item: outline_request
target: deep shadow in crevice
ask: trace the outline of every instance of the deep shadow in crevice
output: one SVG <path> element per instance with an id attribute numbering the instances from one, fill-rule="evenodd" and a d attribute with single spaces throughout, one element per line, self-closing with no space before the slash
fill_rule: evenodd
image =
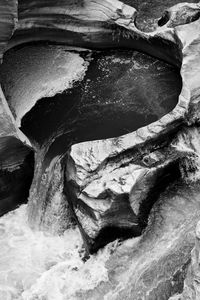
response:
<path id="1" fill-rule="evenodd" d="M 176 161 L 171 163 L 165 168 L 163 172 L 157 175 L 157 179 L 155 184 L 153 188 L 152 188 L 147 196 L 143 201 L 140 207 L 139 213 L 136 217 L 138 220 L 138 225 L 134 226 L 131 228 L 120 228 L 116 226 L 109 226 L 102 229 L 93 243 L 90 247 L 90 253 L 94 253 L 107 244 L 117 239 L 122 241 L 126 239 L 140 236 L 146 228 L 151 210 L 161 194 L 165 191 L 168 186 L 179 178 L 181 177 L 179 167 L 179 163 L 180 162 Z"/>
<path id="2" fill-rule="evenodd" d="M 164 170 L 164 173 L 162 170 L 162 173 L 158 174 L 157 177 L 156 181 L 153 187 L 149 192 L 145 200 L 141 203 L 138 216 L 140 225 L 143 229 L 143 231 L 146 227 L 148 223 L 149 215 L 152 208 L 159 198 L 160 196 L 166 189 L 169 185 L 181 177 L 181 175 L 179 166 L 179 162 L 178 160 L 169 164 Z"/>
<path id="3" fill-rule="evenodd" d="M 103 228 L 99 233 L 97 237 L 94 241 L 92 245 L 90 247 L 90 253 L 92 254 L 96 253 L 99 249 L 104 247 L 105 246 L 109 243 L 114 241 L 115 240 L 119 239 L 121 241 L 126 240 L 126 239 L 140 236 L 142 232 L 140 228 L 137 226 L 136 226 L 133 228 L 121 228 L 114 226 L 110 226 Z"/>
<path id="4" fill-rule="evenodd" d="M 57 155 L 61 155 L 66 152 L 70 145 L 75 143 L 89 140 L 110 138 L 119 136 L 133 131 L 141 127 L 149 124 L 157 120 L 172 110 L 176 104 L 182 87 L 181 78 L 177 69 L 167 64 L 135 51 L 120 51 L 105 51 L 93 53 L 93 59 L 88 68 L 86 75 L 82 81 L 75 84 L 73 88 L 52 97 L 41 99 L 25 116 L 22 120 L 22 130 L 28 137 L 38 142 L 42 146 L 48 139 L 51 145 L 49 151 L 46 155 L 47 165 Z M 94 252 L 109 242 L 118 238 L 126 238 L 140 235 L 142 231 L 138 228 L 108 226 L 101 231 L 90 251 Z M 159 194 L 160 187 L 156 187 L 147 200 L 149 207 L 142 208 L 141 223 L 145 227 L 145 218 L 148 218 L 149 211 L 155 202 Z M 60 136 L 51 144 L 52 134 L 55 134 L 61 127 L 64 134 Z M 73 214 L 73 207 L 74 199 L 68 194 L 70 200 Z M 162 186 L 162 182 L 156 183 Z M 43 160 L 43 168 L 45 164 Z"/>
<path id="5" fill-rule="evenodd" d="M 128 210 L 123 212 L 123 204 L 120 208 L 116 202 L 117 209 L 110 212 L 108 211 L 104 216 L 104 220 L 107 224 L 99 232 L 95 239 L 91 239 L 84 231 L 78 219 L 77 218 L 77 222 L 81 231 L 85 243 L 86 255 L 87 259 L 87 255 L 96 253 L 99 249 L 104 247 L 109 243 L 117 239 L 121 241 L 142 235 L 145 229 L 148 224 L 148 220 L 152 209 L 154 205 L 162 194 L 170 184 L 174 182 L 181 177 L 179 166 L 179 159 L 171 163 L 163 169 L 158 171 L 156 175 L 156 181 L 153 187 L 149 192 L 147 196 L 140 205 L 139 214 L 137 215 L 132 211 L 131 215 Z M 76 196 L 77 193 L 73 191 L 74 187 L 69 182 L 65 182 L 65 192 L 70 203 L 73 213 L 75 214 L 74 207 L 82 206 L 82 202 L 77 199 Z M 92 209 L 85 206 L 80 208 L 86 214 L 88 214 L 88 210 Z M 128 194 L 120 195 L 121 201 L 125 201 Z M 120 220 L 116 219 L 115 213 L 117 213 Z"/>
<path id="6" fill-rule="evenodd" d="M 0 170 L 0 216 L 1 216 L 17 208 L 19 205 L 27 203 L 29 192 L 33 177 L 34 171 L 34 155 L 33 151 L 29 151 L 31 152 L 25 157 L 23 164 L 19 166 L 16 170 L 11 171 L 5 170 Z"/>
<path id="7" fill-rule="evenodd" d="M 163 26 L 169 21 L 170 17 L 169 13 L 167 10 L 163 15 L 158 21 L 158 26 L 162 27 Z"/>

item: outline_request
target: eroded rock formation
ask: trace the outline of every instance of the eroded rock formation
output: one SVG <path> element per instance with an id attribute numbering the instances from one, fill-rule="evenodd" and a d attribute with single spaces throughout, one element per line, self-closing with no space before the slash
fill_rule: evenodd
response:
<path id="1" fill-rule="evenodd" d="M 114 299 L 166 299 L 181 292 L 190 257 L 190 252 L 194 244 L 194 229 L 200 216 L 199 201 L 199 184 L 190 182 L 198 176 L 199 158 L 199 80 L 200 68 L 199 62 L 200 3 L 182 3 L 168 9 L 158 21 L 158 26 L 154 31 L 146 32 L 138 29 L 135 8 L 115 0 L 95 1 L 22 1 L 18 2 L 18 17 L 16 12 L 17 2 L 0 4 L 2 20 L 10 14 L 0 32 L 1 53 L 7 49 L 1 69 L 1 82 L 2 86 L 0 108 L 0 196 L 4 202 L 19 203 L 27 198 L 33 173 L 33 150 L 35 154 L 34 175 L 29 195 L 28 211 L 30 226 L 34 229 L 46 230 L 54 234 L 61 234 L 70 227 L 78 226 L 84 239 L 86 251 L 92 253 L 116 238 L 125 239 L 132 236 L 136 238 L 121 244 L 108 263 L 110 282 L 98 286 L 88 295 L 87 299 L 99 299 L 103 296 Z M 87 298 L 83 292 L 77 299 Z M 13 197 L 12 189 L 16 191 Z"/>
<path id="2" fill-rule="evenodd" d="M 199 299 L 200 294 L 199 291 L 199 250 L 200 252 L 199 245 L 200 247 L 199 242 L 200 238 L 199 233 L 199 221 L 196 228 L 195 245 L 195 246 L 191 254 L 191 263 L 188 269 L 187 274 L 185 281 L 183 293 L 175 295 L 172 299 L 177 300 L 185 300 L 183 299 L 194 300 Z"/>
<path id="3" fill-rule="evenodd" d="M 28 140 L 18 128 L 1 88 L 0 86 L 0 215 L 14 208 L 19 204 L 27 201 L 27 199 L 33 175 L 33 154 L 30 148 L 30 144 Z M 1 0 L 0 5 L 0 60 L 14 31 L 16 27 L 17 19 L 17 1 L 11 1 L 4 3 Z"/>

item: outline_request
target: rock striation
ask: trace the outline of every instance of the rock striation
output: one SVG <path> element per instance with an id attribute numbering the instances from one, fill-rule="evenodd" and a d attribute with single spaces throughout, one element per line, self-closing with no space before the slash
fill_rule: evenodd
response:
<path id="1" fill-rule="evenodd" d="M 157 176 L 159 177 L 166 165 L 159 165 L 163 154 L 156 145 L 160 144 L 169 151 L 164 154 L 164 158 L 170 153 L 169 145 L 174 135 L 184 123 L 190 125 L 198 120 L 198 101 L 195 101 L 198 90 L 198 83 L 194 78 L 198 72 L 196 64 L 196 50 L 195 46 L 198 38 L 198 29 L 199 23 L 198 18 L 199 8 L 198 4 L 191 6 L 190 17 L 193 22 L 189 23 L 188 18 L 182 18 L 179 25 L 177 21 L 180 10 L 185 10 L 190 6 L 183 4 L 173 8 L 173 14 L 169 16 L 168 24 L 152 33 L 144 33 L 139 31 L 135 26 L 134 21 L 128 23 L 124 19 L 116 19 L 115 24 L 122 27 L 122 32 L 130 32 L 126 37 L 122 37 L 123 42 L 130 43 L 131 40 L 133 47 L 142 46 L 147 43 L 151 55 L 151 46 L 154 45 L 155 55 L 160 56 L 162 46 L 162 53 L 168 61 L 173 61 L 173 65 L 180 65 L 182 59 L 181 75 L 182 77 L 182 90 L 180 94 L 178 103 L 174 109 L 156 122 L 149 125 L 134 132 L 113 140 L 105 140 L 92 143 L 92 148 L 86 144 L 79 146 L 84 150 L 77 149 L 81 158 L 71 155 L 70 163 L 75 161 L 72 170 L 76 170 L 79 165 L 84 174 L 84 161 L 87 161 L 87 169 L 91 177 L 91 185 L 87 184 L 89 180 L 86 174 L 81 184 L 75 178 L 75 193 L 74 198 L 80 197 L 77 205 L 82 208 L 76 212 L 83 215 L 82 218 L 89 217 L 85 219 L 86 225 L 81 224 L 88 227 L 85 233 L 94 239 L 101 231 L 109 225 L 109 220 L 114 213 L 111 208 L 107 218 L 108 222 L 100 218 L 102 225 L 94 224 L 98 218 L 87 209 L 89 202 L 94 213 L 96 200 L 98 198 L 97 205 L 98 215 L 107 214 L 115 196 L 119 199 L 113 184 L 121 188 L 121 183 L 126 173 L 137 174 L 135 179 L 130 180 L 130 186 L 121 191 L 120 197 L 127 198 L 134 183 L 141 181 L 141 177 L 149 183 L 151 176 L 154 178 L 147 191 L 144 190 L 144 198 L 154 188 Z M 30 197 L 30 219 L 32 224 L 42 224 L 43 201 L 41 201 L 41 196 L 36 195 L 39 190 L 37 187 Z M 106 172 L 104 168 L 108 161 L 113 161 L 113 165 L 124 156 L 130 155 L 130 160 L 133 161 L 133 154 L 136 150 L 137 161 L 130 167 L 128 160 L 118 175 L 117 171 L 113 174 L 114 180 L 110 175 L 111 170 L 107 171 L 110 179 L 110 184 L 106 176 Z M 35 178 L 42 178 L 44 172 L 44 184 L 40 179 L 41 189 L 42 193 L 51 177 L 52 166 L 46 165 L 42 172 Z M 150 170 L 139 162 L 147 159 L 147 167 L 149 162 L 156 160 L 159 167 Z M 128 214 L 132 215 L 133 225 L 137 227 L 136 234 L 142 230 L 138 226 L 138 221 L 135 217 L 135 212 L 131 209 Z M 100 180 L 96 174 L 96 169 L 99 170 L 103 165 L 103 181 Z M 60 153 L 53 156 L 55 162 L 64 156 Z M 176 154 L 170 154 L 172 161 L 176 161 L 175 157 L 181 155 L 177 152 Z M 94 166 L 90 167 L 91 161 L 91 154 L 96 162 Z M 192 38 L 188 39 L 190 30 L 194 33 Z M 74 179 L 69 176 L 67 180 L 73 182 Z M 47 198 L 46 193 L 44 195 L 44 204 Z M 57 148 L 55 139 L 53 147 Z M 141 190 L 141 187 L 136 187 L 136 194 L 138 189 Z M 91 172 L 94 172 L 94 177 L 91 176 Z M 94 180 L 96 175 L 99 180 Z M 99 206 L 103 205 L 104 208 L 99 208 Z M 91 226 L 97 229 L 90 229 Z M 166 135 L 169 139 L 167 143 Z M 78 169 L 78 174 L 82 176 Z M 114 212 L 116 208 L 114 204 Z M 80 195 L 80 190 L 83 191 Z M 98 159 L 98 152 L 100 156 Z"/>
<path id="2" fill-rule="evenodd" d="M 27 201 L 27 199 L 33 175 L 33 156 L 28 139 L 19 129 L 16 124 L 12 113 L 5 98 L 0 85 L 0 215 L 1 215 L 15 208 L 19 204 Z M 0 62 L 7 45 L 7 44 L 16 28 L 17 22 L 17 1 L 6 1 L 8 2 L 0 1 Z"/>
<path id="3" fill-rule="evenodd" d="M 17 5 L 17 1 L 15 0 L 11 0 L 11 1 L 4 3 L 6 2 L 2 1 L 0 3 L 0 18 L 1 22 L 0 33 L 0 59 L 2 59 L 2 57 L 8 42 L 10 39 L 13 33 L 16 28 L 17 18 L 18 20 Z"/>

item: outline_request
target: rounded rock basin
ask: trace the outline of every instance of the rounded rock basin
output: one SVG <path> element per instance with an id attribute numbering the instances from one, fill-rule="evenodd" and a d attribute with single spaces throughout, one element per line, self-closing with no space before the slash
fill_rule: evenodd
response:
<path id="1" fill-rule="evenodd" d="M 73 82 L 69 88 L 50 97 L 41 97 L 37 102 L 23 117 L 21 123 L 21 129 L 32 141 L 40 145 L 49 140 L 58 132 L 64 134 L 64 140 L 71 144 L 91 140 L 115 137 L 134 131 L 157 120 L 169 112 L 176 106 L 182 85 L 179 70 L 170 65 L 141 53 L 134 51 L 119 50 L 96 52 L 83 51 L 79 52 L 75 51 L 69 52 L 67 47 L 52 45 L 28 45 L 9 50 L 5 55 L 1 71 L 1 80 L 3 89 L 14 114 L 16 107 L 24 96 L 24 91 L 41 89 L 37 81 L 41 73 L 46 71 L 46 78 L 42 79 L 47 86 L 50 71 L 59 81 L 59 74 L 55 71 L 62 68 L 62 61 L 56 66 L 56 55 L 65 60 L 67 55 L 76 55 L 86 62 L 86 69 L 82 78 Z M 29 101 L 28 93 L 23 101 Z M 59 147 L 62 147 L 62 140 Z"/>

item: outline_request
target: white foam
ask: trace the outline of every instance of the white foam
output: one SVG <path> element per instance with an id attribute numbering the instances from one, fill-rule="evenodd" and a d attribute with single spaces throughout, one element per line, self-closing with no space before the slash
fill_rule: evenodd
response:
<path id="1" fill-rule="evenodd" d="M 105 264 L 109 257 L 113 243 L 106 247 L 96 255 L 91 257 L 84 264 L 80 254 L 82 247 L 82 239 L 78 229 L 70 229 L 61 237 L 48 235 L 41 232 L 33 232 L 29 227 L 27 221 L 26 204 L 16 210 L 0 218 L 0 241 L 1 245 L 0 250 L 0 299 L 9 300 L 62 300 L 67 299 L 69 300 L 76 299 L 76 293 L 82 291 L 93 289 L 101 282 L 108 280 L 108 274 Z"/>

